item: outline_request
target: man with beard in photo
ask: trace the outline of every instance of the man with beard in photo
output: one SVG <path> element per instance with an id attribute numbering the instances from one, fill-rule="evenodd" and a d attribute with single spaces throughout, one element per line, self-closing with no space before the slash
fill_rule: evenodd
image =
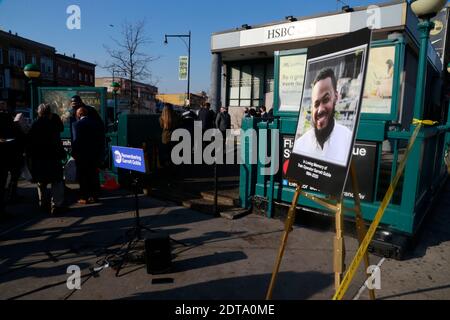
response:
<path id="1" fill-rule="evenodd" d="M 313 81 L 311 115 L 312 128 L 295 141 L 293 152 L 302 155 L 320 159 L 326 161 L 330 161 L 338 164 L 345 165 L 348 153 L 348 149 L 352 138 L 352 132 L 346 127 L 337 123 L 334 117 L 336 104 L 338 100 L 337 81 L 334 73 L 332 69 L 328 68 L 320 71 Z"/>

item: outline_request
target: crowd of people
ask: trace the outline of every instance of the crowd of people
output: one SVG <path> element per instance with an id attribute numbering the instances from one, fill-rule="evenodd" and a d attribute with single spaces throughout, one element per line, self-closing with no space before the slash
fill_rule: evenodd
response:
<path id="1" fill-rule="evenodd" d="M 14 118 L 5 101 L 0 101 L 0 180 L 0 215 L 4 214 L 6 204 L 12 204 L 18 200 L 17 191 L 17 185 L 23 169 L 26 168 L 31 182 L 35 183 L 37 187 L 38 206 L 42 211 L 57 214 L 67 210 L 65 195 L 64 165 L 69 161 L 75 161 L 76 175 L 80 187 L 78 201 L 80 205 L 95 203 L 98 199 L 100 188 L 98 169 L 104 165 L 107 156 L 105 136 L 105 126 L 100 115 L 94 107 L 86 105 L 79 96 L 71 97 L 70 129 L 71 150 L 69 154 L 62 144 L 61 135 L 64 130 L 64 126 L 60 117 L 52 111 L 52 107 L 48 104 L 42 104 L 38 107 L 36 120 L 29 126 L 24 126 L 19 115 Z M 196 120 L 201 122 L 203 134 L 209 129 L 217 128 L 222 134 L 224 142 L 226 138 L 226 131 L 231 128 L 231 118 L 227 107 L 221 107 L 217 114 L 212 110 L 210 103 L 205 103 L 199 111 L 195 112 L 187 106 L 182 113 L 176 112 L 170 103 L 165 103 L 159 120 L 162 131 L 160 149 L 160 163 L 164 166 L 171 166 L 170 154 L 174 144 L 171 140 L 172 133 L 179 128 L 186 129 L 194 138 L 194 125 Z M 274 116 L 266 111 L 265 107 L 260 107 L 258 111 L 246 108 L 245 117 L 260 117 L 267 120 Z"/>
<path id="2" fill-rule="evenodd" d="M 269 121 L 274 119 L 273 110 L 273 108 L 271 109 L 267 112 L 266 106 L 262 106 L 258 108 L 258 109 L 246 107 L 244 111 L 244 117 L 249 117 L 260 118 L 264 121 Z"/>
<path id="3" fill-rule="evenodd" d="M 165 103 L 160 119 L 160 125 L 162 129 L 162 135 L 160 151 L 160 162 L 164 165 L 168 165 L 170 162 L 170 155 L 173 144 L 171 140 L 171 136 L 174 130 L 181 128 L 186 129 L 193 138 L 194 134 L 194 121 L 200 121 L 202 125 L 202 133 L 209 129 L 215 128 L 219 129 L 224 137 L 226 130 L 231 128 L 231 118 L 226 107 L 222 107 L 217 115 L 211 108 L 210 103 L 205 103 L 198 112 L 198 115 L 188 107 L 185 108 L 184 112 L 180 115 L 175 112 L 172 104 L 168 103 Z"/>
<path id="4" fill-rule="evenodd" d="M 82 205 L 97 202 L 100 189 L 100 184 L 98 170 L 103 164 L 105 159 L 105 126 L 99 114 L 95 108 L 85 105 L 79 96 L 73 96 L 71 100 L 70 133 L 71 141 L 71 153 L 68 155 L 62 144 L 61 134 L 64 130 L 64 126 L 60 117 L 52 111 L 50 104 L 42 104 L 38 106 L 36 119 L 29 128 L 23 126 L 19 115 L 14 118 L 5 101 L 0 101 L 0 165 L 0 217 L 5 217 L 5 205 L 17 202 L 17 185 L 25 164 L 30 176 L 30 181 L 37 185 L 38 206 L 42 211 L 57 214 L 67 210 L 67 204 L 65 200 L 64 165 L 71 155 L 76 164 L 76 173 L 80 187 L 78 203 Z M 10 177 L 8 185 L 6 185 L 9 176 Z M 52 189 L 47 190 L 50 184 Z"/>

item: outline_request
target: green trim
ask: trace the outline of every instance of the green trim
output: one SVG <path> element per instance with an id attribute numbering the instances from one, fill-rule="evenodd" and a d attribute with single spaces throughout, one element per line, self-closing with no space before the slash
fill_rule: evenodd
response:
<path id="1" fill-rule="evenodd" d="M 275 51 L 274 56 L 274 88 L 273 107 L 275 116 L 286 117 L 294 117 L 298 118 L 299 111 L 295 112 L 289 111 L 290 112 L 284 111 L 279 111 L 279 83 L 280 61 L 280 57 L 286 56 L 301 55 L 307 54 L 307 49 L 306 48 L 302 49 L 298 49 L 282 51 Z M 300 100 L 299 102 L 299 108 L 300 106 Z"/>
<path id="2" fill-rule="evenodd" d="M 279 149 L 281 138 L 281 136 L 278 136 L 278 141 L 275 140 L 273 132 L 279 128 L 279 119 L 275 119 L 269 126 L 270 131 L 271 151 L 271 158 L 272 160 L 270 164 L 270 179 L 268 193 L 268 205 L 267 214 L 270 219 L 273 214 L 273 210 L 274 188 L 274 184 L 275 174 L 274 162 L 273 160 L 276 153 L 275 149 L 278 148 L 277 152 L 281 151 Z M 278 155 L 278 171 L 280 167 L 280 155 Z"/>
<path id="3" fill-rule="evenodd" d="M 397 172 L 397 165 L 399 152 L 398 151 L 398 139 L 395 139 L 394 142 L 394 149 L 393 160 L 391 168 L 391 178 L 390 180 L 392 184 L 392 182 Z"/>
<path id="4" fill-rule="evenodd" d="M 382 154 L 382 142 L 380 143 L 381 142 L 377 143 L 377 159 L 375 164 L 376 168 L 375 172 L 376 176 L 375 175 L 374 194 L 373 196 L 374 202 L 376 202 L 378 197 L 378 193 L 380 181 L 381 168 Z"/>
<path id="5" fill-rule="evenodd" d="M 391 111 L 389 114 L 381 113 L 365 113 L 361 112 L 361 120 L 378 120 L 397 121 L 398 117 L 399 107 L 400 102 L 401 104 L 401 95 L 402 91 L 400 89 L 403 84 L 401 80 L 401 75 L 405 67 L 405 61 L 406 43 L 403 37 L 402 39 L 388 40 L 376 41 L 371 44 L 371 49 L 373 48 L 390 47 L 394 46 L 395 48 L 393 84 L 392 92 L 391 105 Z"/>

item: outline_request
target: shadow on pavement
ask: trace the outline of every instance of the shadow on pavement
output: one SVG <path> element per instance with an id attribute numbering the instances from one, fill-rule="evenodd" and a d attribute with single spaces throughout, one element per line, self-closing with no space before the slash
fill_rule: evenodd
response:
<path id="1" fill-rule="evenodd" d="M 194 284 L 178 288 L 165 290 L 163 289 L 151 292 L 136 294 L 125 299 L 171 300 L 218 300 L 222 299 L 229 300 L 260 300 L 264 299 L 267 291 L 271 276 L 270 274 L 264 274 L 262 275 L 251 275 L 247 276 L 223 279 Z M 304 300 L 330 286 L 334 281 L 333 275 L 316 272 L 306 272 L 302 273 L 288 272 L 279 272 L 273 294 L 273 300 Z"/>

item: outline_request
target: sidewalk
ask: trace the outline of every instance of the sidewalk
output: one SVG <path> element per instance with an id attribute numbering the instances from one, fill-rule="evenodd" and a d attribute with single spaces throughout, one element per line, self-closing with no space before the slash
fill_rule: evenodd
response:
<path id="1" fill-rule="evenodd" d="M 20 193 L 25 196 L 25 201 L 20 205 L 8 207 L 15 217 L 11 221 L 0 224 L 0 299 L 190 299 L 264 299 L 269 282 L 284 225 L 282 221 L 251 214 L 237 220 L 229 220 L 212 216 L 178 206 L 171 202 L 140 196 L 142 223 L 153 230 L 168 232 L 172 238 L 187 245 L 173 244 L 173 267 L 171 273 L 155 276 L 146 273 L 145 265 L 127 265 L 122 271 L 120 277 L 115 277 L 115 270 L 106 268 L 93 277 L 88 269 L 102 263 L 105 257 L 126 242 L 123 236 L 134 223 L 134 199 L 125 191 L 118 191 L 101 198 L 102 203 L 83 207 L 73 204 L 69 213 L 55 218 L 35 213 L 33 202 L 35 191 L 30 184 L 23 184 Z M 448 182 L 440 205 L 425 227 L 419 246 L 413 251 L 410 260 L 400 261 L 386 259 L 382 266 L 382 290 L 377 291 L 377 297 L 389 299 L 450 299 L 450 214 L 450 186 Z M 321 229 L 308 226 L 296 226 L 290 236 L 274 292 L 273 299 L 330 299 L 334 291 L 333 256 L 333 231 L 326 228 Z M 82 290 L 67 290 L 66 281 L 69 275 L 66 271 L 69 265 L 78 265 L 82 271 Z M 350 299 L 355 296 L 363 282 L 363 275 L 361 270 L 353 282 L 346 298 Z M 347 267 L 357 248 L 356 240 L 346 236 Z M 382 259 L 371 255 L 371 263 L 376 264 Z M 160 284 L 152 284 L 153 279 L 165 280 Z M 359 299 L 367 299 L 369 294 L 365 291 Z"/>

